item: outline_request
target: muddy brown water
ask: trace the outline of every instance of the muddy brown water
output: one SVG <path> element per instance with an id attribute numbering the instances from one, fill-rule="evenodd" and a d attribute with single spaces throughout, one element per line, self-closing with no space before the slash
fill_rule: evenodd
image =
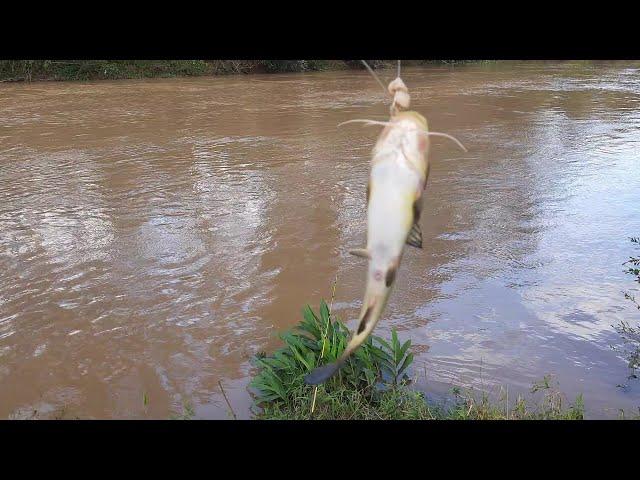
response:
<path id="1" fill-rule="evenodd" d="M 246 388 L 251 373 L 250 356 L 278 347 L 277 333 L 299 322 L 302 305 L 330 298 L 333 278 L 338 277 L 334 311 L 353 328 L 363 292 L 365 262 L 345 253 L 365 241 L 365 190 L 370 153 L 378 128 L 336 124 L 352 118 L 384 118 L 388 109 L 379 87 L 364 71 L 82 83 L 0 84 L 0 418 L 165 418 L 191 402 L 197 418 L 229 418 L 218 382 L 222 382 L 238 417 L 249 418 L 251 400 Z M 428 117 L 431 129 L 456 135 L 470 150 L 465 154 L 444 139 L 432 140 L 432 165 L 422 222 L 425 250 L 408 249 L 379 334 L 388 335 L 392 326 L 415 344 L 417 387 L 440 399 L 454 386 L 483 388 L 498 396 L 500 386 L 508 387 L 512 399 L 549 373 L 570 400 L 582 392 L 590 418 L 616 417 L 619 407 L 630 413 L 640 405 L 640 387 L 617 388 L 628 376 L 625 359 L 610 347 L 622 343 L 611 324 L 638 321 L 640 314 L 622 295 L 635 287 L 621 264 L 634 252 L 628 237 L 640 234 L 640 63 L 618 62 L 583 63 L 502 62 L 487 64 L 406 69 L 403 76 L 413 95 L 413 106 Z"/>

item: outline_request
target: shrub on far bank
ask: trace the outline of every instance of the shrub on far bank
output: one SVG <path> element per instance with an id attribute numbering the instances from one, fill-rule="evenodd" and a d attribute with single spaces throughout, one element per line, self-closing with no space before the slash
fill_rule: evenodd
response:
<path id="1" fill-rule="evenodd" d="M 274 73 L 281 72 L 296 72 L 353 69 L 364 68 L 360 61 L 344 60 L 315 60 L 310 60 L 0 60 L 0 81 L 71 80 L 89 80 L 143 78 L 238 74 L 258 72 Z M 395 65 L 394 61 L 370 60 L 371 68 L 383 68 Z"/>

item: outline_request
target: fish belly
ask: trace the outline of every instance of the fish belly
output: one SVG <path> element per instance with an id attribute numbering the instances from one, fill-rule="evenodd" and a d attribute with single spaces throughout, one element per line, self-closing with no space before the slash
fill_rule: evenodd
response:
<path id="1" fill-rule="evenodd" d="M 372 169 L 370 181 L 371 193 L 368 208 L 368 232 L 367 236 L 368 248 L 374 256 L 382 255 L 390 259 L 399 255 L 404 247 L 405 241 L 413 223 L 413 205 L 419 181 L 416 174 L 408 169 L 393 163 L 389 162 L 378 164 Z"/>

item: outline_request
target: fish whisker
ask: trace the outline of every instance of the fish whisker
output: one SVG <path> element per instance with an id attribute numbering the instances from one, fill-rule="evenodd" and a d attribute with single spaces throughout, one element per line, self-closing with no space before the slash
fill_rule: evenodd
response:
<path id="1" fill-rule="evenodd" d="M 352 119 L 354 120 L 349 120 L 341 123 L 336 126 L 339 127 L 346 124 L 353 123 L 363 123 L 366 125 L 364 126 L 377 125 L 378 125 L 386 126 L 394 124 L 392 122 L 388 122 L 375 120 L 361 119 Z"/>
<path id="2" fill-rule="evenodd" d="M 438 136 L 442 137 L 447 138 L 455 142 L 464 152 L 468 152 L 468 151 L 460 141 L 451 135 L 445 133 L 424 131 L 424 133 L 428 135 L 429 136 Z"/>
<path id="3" fill-rule="evenodd" d="M 365 60 L 361 60 L 361 61 L 370 73 L 380 85 L 385 93 L 386 97 L 389 93 L 387 89 L 383 83 L 378 76 L 368 64 Z"/>
<path id="4" fill-rule="evenodd" d="M 363 123 L 367 126 L 375 125 L 386 126 L 394 125 L 394 122 L 383 121 L 364 119 L 353 119 L 341 123 L 336 126 L 339 127 L 351 123 Z M 437 132 L 433 132 L 425 130 L 415 129 L 411 129 L 428 136 L 434 136 L 443 137 L 451 140 L 455 142 L 464 152 L 468 152 L 467 148 L 457 139 L 453 136 L 445 133 Z"/>

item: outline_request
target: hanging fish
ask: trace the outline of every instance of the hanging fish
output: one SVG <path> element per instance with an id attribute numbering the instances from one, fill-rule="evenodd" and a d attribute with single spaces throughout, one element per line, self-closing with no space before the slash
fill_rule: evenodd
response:
<path id="1" fill-rule="evenodd" d="M 422 234 L 419 222 L 422 209 L 423 195 L 429 173 L 428 151 L 429 147 L 429 136 L 441 136 L 453 140 L 465 151 L 465 147 L 451 135 L 429 131 L 426 118 L 416 111 L 406 111 L 410 104 L 410 96 L 406 86 L 400 77 L 400 62 L 398 62 L 398 74 L 385 91 L 391 95 L 393 100 L 390 110 L 390 120 L 386 122 L 371 120 L 350 120 L 339 125 L 358 122 L 368 125 L 381 125 L 385 127 L 381 133 L 373 150 L 370 175 L 366 191 L 367 205 L 367 248 L 351 250 L 350 253 L 368 260 L 367 283 L 356 333 L 351 339 L 342 355 L 336 362 L 316 368 L 305 377 L 306 383 L 314 385 L 323 383 L 336 373 L 349 357 L 366 339 L 373 331 L 382 314 L 397 276 L 405 245 L 422 249 Z M 362 61 L 369 71 L 384 88 L 383 84 L 367 64 Z"/>

